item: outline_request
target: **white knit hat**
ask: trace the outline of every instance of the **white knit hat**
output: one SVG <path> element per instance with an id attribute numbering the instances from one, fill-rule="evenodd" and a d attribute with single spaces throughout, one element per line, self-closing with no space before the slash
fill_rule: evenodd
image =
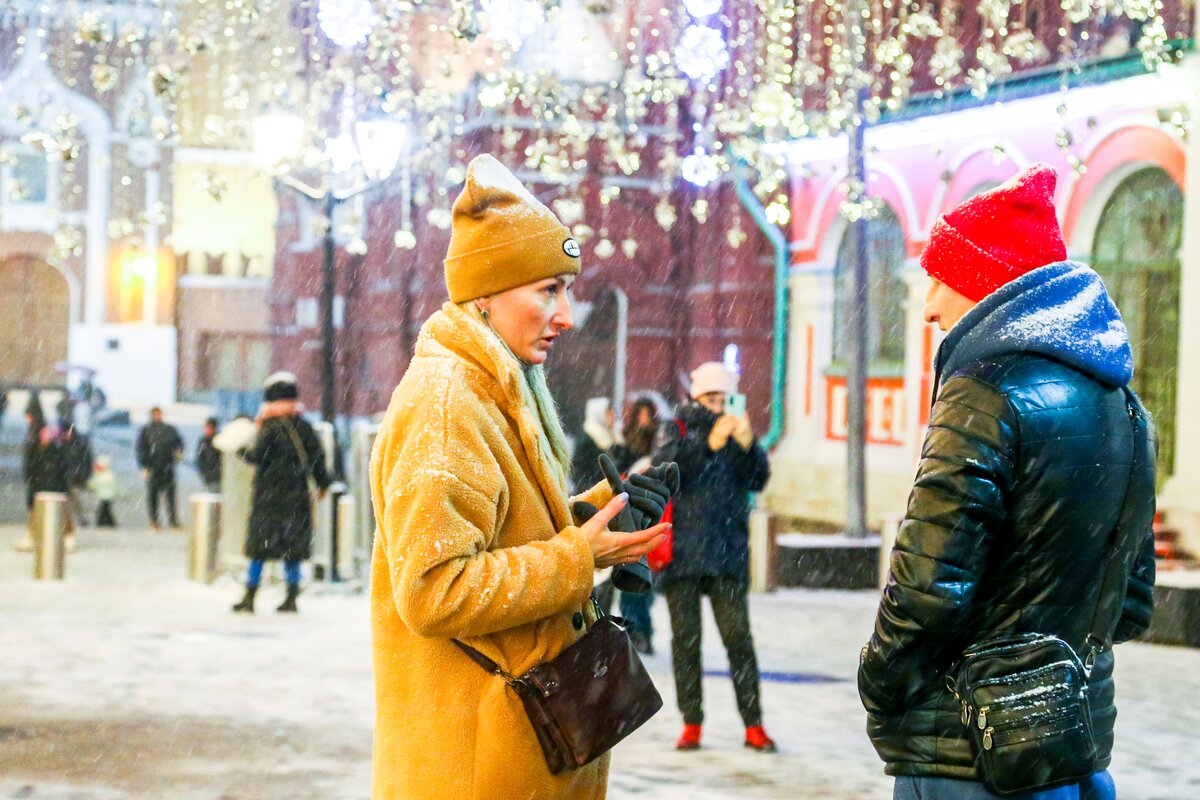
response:
<path id="1" fill-rule="evenodd" d="M 697 399 L 705 394 L 712 392 L 721 392 L 727 395 L 737 393 L 738 383 L 738 376 L 732 373 L 721 362 L 706 362 L 699 366 L 690 373 L 691 380 L 690 395 L 692 399 Z"/>

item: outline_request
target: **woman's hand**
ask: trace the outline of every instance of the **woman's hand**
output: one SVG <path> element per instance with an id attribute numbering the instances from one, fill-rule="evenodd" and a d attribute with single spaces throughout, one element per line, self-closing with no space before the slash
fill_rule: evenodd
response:
<path id="1" fill-rule="evenodd" d="M 580 526 L 592 552 L 596 568 L 600 569 L 625 563 L 633 563 L 656 547 L 671 527 L 669 523 L 660 524 L 648 529 L 629 533 L 608 531 L 608 523 L 624 509 L 628 502 L 628 494 L 622 493 L 614 498 L 602 509 Z"/>

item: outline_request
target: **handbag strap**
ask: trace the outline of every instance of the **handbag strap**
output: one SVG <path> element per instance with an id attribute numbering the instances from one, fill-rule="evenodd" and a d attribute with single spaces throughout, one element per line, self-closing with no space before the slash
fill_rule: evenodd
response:
<path id="1" fill-rule="evenodd" d="M 515 677 L 503 669 L 500 665 L 477 650 L 457 639 L 450 640 L 476 663 L 486 671 L 500 677 L 515 690 L 520 692 L 529 687 L 522 678 Z M 607 616 L 596 600 L 594 594 L 590 598 L 598 622 Z"/>
<path id="2" fill-rule="evenodd" d="M 522 679 L 514 677 L 494 661 L 475 649 L 457 639 L 450 639 L 457 646 L 469 657 L 486 671 L 502 678 L 510 687 L 519 692 L 523 691 L 527 685 Z"/>
<path id="3" fill-rule="evenodd" d="M 297 453 L 306 476 L 311 472 L 307 451 L 297 431 L 291 421 L 287 416 L 281 416 L 280 419 Z"/>
<path id="4" fill-rule="evenodd" d="M 1124 390 L 1127 410 L 1133 429 L 1132 452 L 1130 462 L 1130 471 L 1117 524 L 1112 537 L 1111 550 L 1106 561 L 1106 568 L 1086 641 L 1090 648 L 1083 662 L 1089 676 L 1098 654 L 1112 647 L 1112 634 L 1125 599 L 1129 573 L 1139 536 L 1143 532 L 1138 530 L 1137 504 L 1131 501 L 1137 486 L 1139 469 L 1153 457 L 1149 445 L 1149 437 L 1144 435 L 1146 431 L 1146 421 L 1132 392 L 1126 386 Z"/>

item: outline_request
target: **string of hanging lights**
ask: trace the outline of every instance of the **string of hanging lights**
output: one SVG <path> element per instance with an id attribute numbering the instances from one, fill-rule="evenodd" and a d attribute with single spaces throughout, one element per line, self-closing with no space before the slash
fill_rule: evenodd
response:
<path id="1" fill-rule="evenodd" d="M 61 75 L 86 74 L 96 95 L 119 92 L 131 73 L 147 83 L 153 101 L 148 128 L 158 140 L 250 149 L 253 118 L 285 109 L 304 120 L 306 133 L 298 167 L 313 167 L 328 157 L 321 132 L 335 124 L 345 96 L 406 123 L 417 146 L 412 149 L 413 203 L 430 224 L 445 228 L 452 194 L 467 158 L 461 138 L 484 125 L 497 130 L 510 159 L 547 182 L 564 186 L 563 200 L 578 202 L 583 170 L 606 179 L 591 184 L 602 207 L 614 198 L 612 179 L 642 179 L 636 190 L 649 192 L 658 224 L 669 229 L 678 217 L 671 195 L 680 180 L 701 188 L 718 183 L 741 163 L 752 169 L 754 191 L 778 225 L 789 219 L 781 143 L 799 137 L 837 135 L 858 122 L 901 109 L 915 90 L 969 91 L 980 97 L 1019 65 L 1077 63 L 1100 53 L 1099 20 L 1127 20 L 1138 32 L 1136 45 L 1151 68 L 1168 58 L 1168 35 L 1159 0 L 1062 0 L 1062 26 L 1038 32 L 1020 0 L 905 2 L 901 0 L 757 0 L 739 3 L 706 0 L 249 0 L 130 0 L 123 6 L 86 0 L 12 0 L 0 14 L 0 24 L 38 28 L 57 44 L 54 57 L 64 64 Z M 78 141 L 67 119 L 52 132 L 29 133 L 44 147 L 68 153 Z M 415 239 L 407 221 L 395 240 L 404 247 Z M 210 109 L 203 114 L 180 115 L 181 105 Z M 89 62 L 81 73 L 65 66 Z M 849 206 L 848 217 L 866 212 Z"/>

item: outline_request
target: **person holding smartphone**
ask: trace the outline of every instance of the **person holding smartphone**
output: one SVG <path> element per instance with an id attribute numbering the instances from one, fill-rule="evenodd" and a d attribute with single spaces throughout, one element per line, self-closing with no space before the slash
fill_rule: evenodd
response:
<path id="1" fill-rule="evenodd" d="M 680 491 L 674 498 L 674 526 L 672 556 L 661 575 L 662 590 L 667 599 L 672 629 L 672 661 L 684 731 L 676 745 L 679 750 L 699 749 L 703 719 L 701 639 L 701 598 L 707 594 L 719 632 L 728 654 L 738 708 L 746 729 L 745 746 L 763 752 L 775 752 L 776 746 L 763 727 L 759 693 L 759 672 L 749 621 L 749 531 L 750 493 L 763 490 L 770 474 L 766 453 L 756 440 L 745 407 L 745 396 L 737 393 L 738 377 L 719 362 L 706 362 L 691 372 L 690 402 L 680 409 L 676 420 L 665 423 L 665 442 L 653 461 L 677 461 L 680 467 Z"/>

